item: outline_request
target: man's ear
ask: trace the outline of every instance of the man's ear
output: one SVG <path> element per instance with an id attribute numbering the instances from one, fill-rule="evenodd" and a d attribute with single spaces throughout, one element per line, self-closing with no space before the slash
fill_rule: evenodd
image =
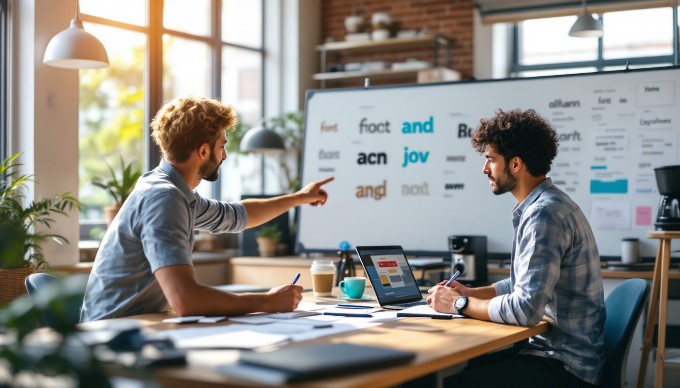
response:
<path id="1" fill-rule="evenodd" d="M 209 145 L 206 143 L 205 143 L 201 145 L 198 150 L 198 156 L 202 159 L 206 159 L 208 158 L 210 154 Z"/>
<path id="2" fill-rule="evenodd" d="M 518 173 L 522 167 L 523 163 L 522 159 L 520 157 L 516 156 L 511 159 L 510 164 L 510 170 L 514 173 Z"/>

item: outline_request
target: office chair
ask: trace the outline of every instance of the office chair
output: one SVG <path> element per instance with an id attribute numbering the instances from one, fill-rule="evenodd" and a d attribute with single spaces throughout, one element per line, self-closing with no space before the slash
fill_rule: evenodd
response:
<path id="1" fill-rule="evenodd" d="M 40 310 L 42 320 L 39 324 L 42 326 L 48 326 L 56 329 L 66 327 L 70 327 L 78 323 L 80 319 L 80 311 L 82 304 L 85 285 L 87 277 L 82 275 L 74 275 L 64 279 L 45 273 L 35 273 L 26 277 L 25 282 L 25 286 L 28 293 L 35 305 Z"/>
<path id="2" fill-rule="evenodd" d="M 635 328 L 649 297 L 649 285 L 647 281 L 640 279 L 628 279 L 616 287 L 605 299 L 606 310 L 605 335 L 605 363 L 602 384 L 602 388 L 619 388 L 623 387 L 625 365 Z"/>
<path id="3" fill-rule="evenodd" d="M 38 290 L 44 286 L 58 280 L 58 278 L 52 275 L 45 273 L 34 273 L 26 277 L 25 282 L 25 286 L 27 291 L 30 296 L 35 296 Z"/>

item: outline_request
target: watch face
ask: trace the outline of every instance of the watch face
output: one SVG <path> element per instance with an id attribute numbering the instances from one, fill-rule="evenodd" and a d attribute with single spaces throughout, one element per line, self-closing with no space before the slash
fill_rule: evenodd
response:
<path id="1" fill-rule="evenodd" d="M 466 307 L 467 303 L 467 299 L 468 298 L 460 296 L 454 303 L 454 306 L 456 310 L 460 310 Z"/>

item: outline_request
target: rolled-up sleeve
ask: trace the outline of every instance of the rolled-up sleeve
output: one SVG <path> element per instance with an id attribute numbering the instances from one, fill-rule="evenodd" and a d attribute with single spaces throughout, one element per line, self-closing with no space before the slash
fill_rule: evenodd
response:
<path id="1" fill-rule="evenodd" d="M 244 206 L 239 203 L 229 203 L 210 199 L 206 199 L 196 195 L 197 200 L 196 205 L 196 219 L 195 228 L 199 230 L 207 231 L 211 233 L 238 233 L 245 229 L 247 222 L 247 212 Z"/>

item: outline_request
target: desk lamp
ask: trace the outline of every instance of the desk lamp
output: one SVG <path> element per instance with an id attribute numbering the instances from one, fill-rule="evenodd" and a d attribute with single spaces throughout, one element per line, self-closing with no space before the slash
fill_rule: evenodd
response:
<path id="1" fill-rule="evenodd" d="M 109 65 L 108 55 L 102 43 L 95 37 L 84 30 L 82 22 L 79 16 L 79 1 L 76 1 L 76 9 L 75 16 L 71 21 L 70 27 L 54 36 L 49 42 L 45 51 L 43 62 L 44 64 L 55 67 L 75 69 L 88 68 L 103 68 Z"/>
<path id="2" fill-rule="evenodd" d="M 282 138 L 275 132 L 267 128 L 263 120 L 259 125 L 248 130 L 244 135 L 240 144 L 240 150 L 243 152 L 255 152 L 261 154 L 261 194 L 265 193 L 265 162 L 264 157 L 266 153 L 283 152 L 285 148 Z"/>
<path id="3" fill-rule="evenodd" d="M 601 37 L 603 33 L 603 28 L 601 19 L 596 19 L 587 11 L 586 4 L 586 0 L 583 0 L 583 7 L 582 14 L 577 19 L 569 31 L 569 36 L 576 37 Z"/>

